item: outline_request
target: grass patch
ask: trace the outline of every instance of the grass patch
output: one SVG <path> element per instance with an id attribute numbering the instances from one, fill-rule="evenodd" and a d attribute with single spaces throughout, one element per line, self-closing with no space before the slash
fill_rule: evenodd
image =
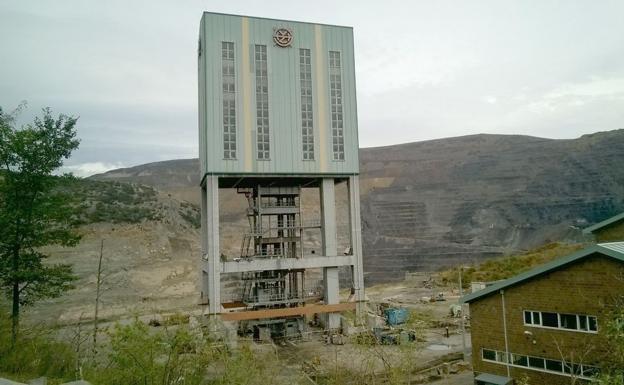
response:
<path id="1" fill-rule="evenodd" d="M 76 356 L 70 345 L 52 338 L 51 331 L 42 327 L 22 327 L 19 331 L 17 344 L 12 349 L 11 344 L 11 319 L 4 313 L 0 313 L 0 373 L 10 374 L 11 378 L 24 381 L 43 376 L 48 377 L 50 385 L 75 379 Z"/>
<path id="2" fill-rule="evenodd" d="M 501 280 L 509 278 L 560 257 L 574 253 L 585 246 L 584 244 L 573 244 L 551 243 L 527 252 L 523 254 L 498 258 L 486 261 L 476 266 L 472 266 L 463 270 L 462 276 L 464 288 L 468 288 L 472 282 L 485 282 Z M 455 267 L 451 269 L 443 271 L 439 274 L 439 279 L 443 285 L 457 285 L 459 273 L 459 267 Z"/>

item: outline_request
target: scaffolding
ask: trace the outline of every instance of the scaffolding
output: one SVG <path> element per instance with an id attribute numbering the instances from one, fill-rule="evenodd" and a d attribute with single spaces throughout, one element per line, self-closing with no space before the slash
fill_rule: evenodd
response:
<path id="1" fill-rule="evenodd" d="M 252 188 L 238 189 L 239 194 L 244 194 L 248 204 L 247 215 L 249 227 L 242 240 L 240 258 L 246 260 L 258 258 L 304 258 L 303 237 L 304 228 L 302 220 L 301 187 L 270 187 L 256 186 Z M 254 310 L 300 306 L 304 305 L 306 300 L 305 277 L 305 269 L 277 270 L 257 271 L 242 273 L 242 301 L 248 309 Z M 294 337 L 301 334 L 305 323 L 302 317 L 285 318 L 249 321 L 241 323 L 241 331 L 254 333 L 254 337 L 261 338 L 264 333 L 261 329 L 266 327 L 272 337 Z"/>

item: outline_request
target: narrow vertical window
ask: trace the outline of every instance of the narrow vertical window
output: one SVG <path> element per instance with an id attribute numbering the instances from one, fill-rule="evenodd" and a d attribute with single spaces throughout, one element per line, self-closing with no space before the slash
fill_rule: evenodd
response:
<path id="1" fill-rule="evenodd" d="M 230 42 L 222 42 L 222 82 L 223 90 L 222 94 L 223 98 L 223 141 L 224 159 L 236 159 L 236 108 L 235 85 L 235 66 L 234 43 Z"/>
<path id="2" fill-rule="evenodd" d="M 344 138 L 343 115 L 342 94 L 341 61 L 340 52 L 336 51 L 329 51 L 329 64 L 330 86 L 330 99 L 331 111 L 332 133 L 333 157 L 334 160 L 345 160 L 344 149 Z"/>
<path id="3" fill-rule="evenodd" d="M 302 145 L 303 157 L 304 160 L 314 160 L 314 141 L 313 118 L 312 84 L 311 73 L 311 56 L 310 49 L 299 49 L 300 78 L 301 102 Z"/>
<path id="4" fill-rule="evenodd" d="M 270 152 L 269 129 L 269 113 L 268 90 L 267 52 L 267 45 L 255 45 L 255 68 L 256 90 L 256 117 L 257 139 L 257 158 L 262 160 L 269 159 Z"/>

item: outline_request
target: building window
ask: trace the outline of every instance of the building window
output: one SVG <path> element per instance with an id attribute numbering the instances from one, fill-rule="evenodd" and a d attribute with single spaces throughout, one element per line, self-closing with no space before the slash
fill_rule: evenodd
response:
<path id="1" fill-rule="evenodd" d="M 545 368 L 545 360 L 544 358 L 536 357 L 529 356 L 528 359 L 529 366 L 530 368 L 543 369 Z"/>
<path id="2" fill-rule="evenodd" d="M 329 64 L 330 86 L 330 101 L 331 111 L 332 133 L 333 159 L 336 160 L 345 160 L 344 147 L 344 137 L 342 91 L 341 64 L 341 56 L 339 51 L 329 51 Z"/>
<path id="3" fill-rule="evenodd" d="M 564 372 L 565 373 L 567 374 L 580 375 L 582 374 L 582 366 L 578 364 L 563 362 Z"/>
<path id="4" fill-rule="evenodd" d="M 560 319 L 560 324 L 561 328 L 567 329 L 576 330 L 578 329 L 577 320 L 577 316 L 572 314 L 561 314 L 559 315 Z"/>
<path id="5" fill-rule="evenodd" d="M 599 374 L 599 368 L 597 367 L 592 366 L 588 365 L 583 365 L 582 368 L 582 375 L 585 377 L 593 377 Z"/>
<path id="6" fill-rule="evenodd" d="M 302 142 L 303 160 L 314 160 L 314 141 L 313 118 L 312 82 L 311 75 L 312 75 L 311 66 L 311 54 L 310 49 L 300 49 L 299 52 L 301 100 L 301 112 L 302 134 Z"/>
<path id="7" fill-rule="evenodd" d="M 486 361 L 514 367 L 519 367 L 541 372 L 550 373 L 568 376 L 574 376 L 583 379 L 589 380 L 601 372 L 598 367 L 591 365 L 569 363 L 565 361 L 513 353 L 510 354 L 511 362 L 507 362 L 507 352 L 482 348 L 482 359 Z"/>
<path id="8" fill-rule="evenodd" d="M 550 327 L 554 327 L 555 328 L 559 327 L 557 313 L 542 312 L 542 326 Z"/>
<path id="9" fill-rule="evenodd" d="M 507 357 L 508 357 L 507 353 L 501 351 L 497 351 L 496 354 L 496 361 L 498 362 L 507 363 Z"/>
<path id="10" fill-rule="evenodd" d="M 496 351 L 492 350 L 484 349 L 482 349 L 482 358 L 485 360 L 489 360 L 496 361 Z"/>
<path id="11" fill-rule="evenodd" d="M 270 156 L 269 123 L 268 77 L 267 56 L 267 49 L 266 45 L 255 45 L 255 68 L 256 90 L 256 118 L 257 140 L 257 159 L 262 160 L 268 160 Z"/>
<path id="12" fill-rule="evenodd" d="M 524 355 L 522 355 L 512 354 L 512 362 L 513 364 L 518 366 L 527 367 L 528 365 L 528 357 Z"/>
<path id="13" fill-rule="evenodd" d="M 561 361 L 546 359 L 545 362 L 545 368 L 552 371 L 561 372 L 563 371 L 563 364 Z"/>
<path id="14" fill-rule="evenodd" d="M 235 65 L 234 42 L 222 42 L 222 82 L 223 90 L 222 94 L 223 100 L 223 143 L 224 159 L 236 159 L 236 120 Z"/>
<path id="15" fill-rule="evenodd" d="M 595 333 L 597 332 L 597 319 L 595 316 L 572 314 L 564 314 L 548 312 L 529 311 L 525 310 L 524 313 L 524 321 L 525 325 L 529 326 L 561 329 L 584 332 Z"/>

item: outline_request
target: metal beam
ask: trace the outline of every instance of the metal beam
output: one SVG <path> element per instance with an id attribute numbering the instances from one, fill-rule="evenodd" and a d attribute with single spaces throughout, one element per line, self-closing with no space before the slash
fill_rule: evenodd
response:
<path id="1" fill-rule="evenodd" d="M 225 321 L 235 321 L 259 319 L 304 315 L 310 315 L 322 313 L 332 313 L 355 309 L 356 304 L 352 302 L 344 303 L 325 305 L 309 305 L 296 307 L 275 309 L 271 309 L 248 311 L 221 313 L 221 319 Z"/>
<path id="2" fill-rule="evenodd" d="M 303 269 L 329 267 L 350 266 L 355 263 L 353 256 L 320 256 L 316 257 L 295 258 L 253 259 L 251 260 L 243 259 L 236 261 L 221 262 L 221 274 L 271 270 L 284 270 Z"/>

